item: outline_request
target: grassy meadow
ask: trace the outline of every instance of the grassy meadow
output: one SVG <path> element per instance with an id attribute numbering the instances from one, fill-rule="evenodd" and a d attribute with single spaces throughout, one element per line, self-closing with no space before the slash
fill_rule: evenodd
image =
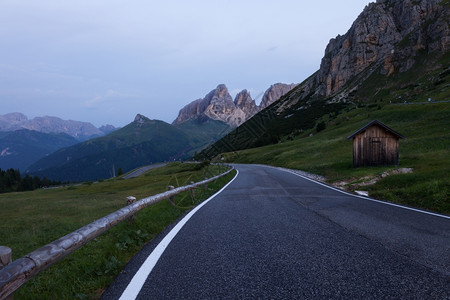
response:
<path id="1" fill-rule="evenodd" d="M 411 104 L 407 105 L 380 105 L 369 105 L 355 109 L 346 109 L 337 114 L 331 114 L 321 119 L 317 120 L 317 124 L 322 121 L 326 124 L 326 128 L 318 133 L 316 129 L 305 131 L 295 131 L 284 137 L 278 144 L 222 154 L 226 162 L 247 163 L 259 163 L 301 170 L 325 176 L 328 182 L 332 184 L 342 180 L 348 182 L 347 188 L 352 190 L 351 184 L 381 176 L 383 172 L 401 168 L 413 168 L 413 173 L 392 175 L 383 178 L 375 184 L 359 188 L 369 191 L 371 197 L 444 213 L 450 215 L 450 103 Z M 352 141 L 346 138 L 374 119 L 378 119 L 407 138 L 399 142 L 399 166 L 388 166 L 352 168 Z"/>
<path id="2" fill-rule="evenodd" d="M 7 246 L 13 249 L 13 260 L 21 257 L 91 222 L 125 206 L 127 196 L 134 196 L 138 199 L 166 191 L 168 185 L 181 186 L 188 184 L 192 181 L 197 182 L 225 171 L 226 167 L 203 164 L 174 163 L 154 169 L 139 177 L 125 180 L 120 179 L 49 189 L 42 189 L 28 192 L 0 194 L 0 245 Z M 143 245 L 190 209 L 217 191 L 233 177 L 236 172 L 232 172 L 216 182 L 208 184 L 208 190 L 196 188 L 193 199 L 189 192 L 176 195 L 174 207 L 166 200 L 144 209 L 139 212 L 135 223 L 123 222 L 87 244 L 40 274 L 20 288 L 14 295 L 14 299 L 97 299 L 131 257 L 141 249 Z"/>

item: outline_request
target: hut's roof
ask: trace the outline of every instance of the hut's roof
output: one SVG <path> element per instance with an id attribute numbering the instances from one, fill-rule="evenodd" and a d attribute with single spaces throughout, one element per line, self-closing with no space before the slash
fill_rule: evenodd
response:
<path id="1" fill-rule="evenodd" d="M 378 120 L 373 120 L 365 126 L 361 128 L 351 135 L 347 137 L 347 139 L 351 139 L 353 138 L 360 133 L 365 131 L 368 128 L 373 125 L 378 125 L 388 131 L 400 138 L 405 139 L 407 138 L 404 136 L 392 129 L 380 121 Z"/>

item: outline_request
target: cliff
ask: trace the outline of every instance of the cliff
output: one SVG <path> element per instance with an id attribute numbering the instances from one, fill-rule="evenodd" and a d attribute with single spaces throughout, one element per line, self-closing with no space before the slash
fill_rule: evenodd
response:
<path id="1" fill-rule="evenodd" d="M 449 2 L 437 0 L 405 0 L 401 1 L 391 0 L 379 0 L 375 3 L 370 3 L 358 17 L 345 35 L 331 39 L 325 50 L 319 70 L 301 84 L 278 111 L 282 111 L 296 104 L 299 100 L 326 97 L 333 101 L 347 101 L 349 95 L 357 90 L 360 83 L 375 72 L 383 76 L 406 72 L 416 65 L 422 55 L 441 55 L 447 53 L 450 47 L 449 24 Z"/>
<path id="2" fill-rule="evenodd" d="M 250 93 L 248 91 L 244 89 L 244 90 L 237 94 L 235 98 L 234 102 L 237 108 L 241 109 L 244 113 L 245 115 L 245 119 L 244 121 L 251 117 L 259 111 L 259 109 L 255 102 L 251 97 Z"/>
<path id="3" fill-rule="evenodd" d="M 298 85 L 296 84 L 290 84 L 276 83 L 278 84 L 271 85 L 266 91 L 263 96 L 259 109 L 261 110 L 272 104 L 274 102 L 279 99 L 295 87 Z"/>

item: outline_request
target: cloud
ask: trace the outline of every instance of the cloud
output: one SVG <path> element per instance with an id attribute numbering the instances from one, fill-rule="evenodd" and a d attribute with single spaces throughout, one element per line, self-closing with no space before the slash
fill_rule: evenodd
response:
<path id="1" fill-rule="evenodd" d="M 104 94 L 100 95 L 97 96 L 91 99 L 84 102 L 84 107 L 91 108 L 95 108 L 106 102 L 112 98 L 115 98 L 125 96 L 120 93 L 120 92 L 110 89 L 111 90 L 107 90 Z"/>

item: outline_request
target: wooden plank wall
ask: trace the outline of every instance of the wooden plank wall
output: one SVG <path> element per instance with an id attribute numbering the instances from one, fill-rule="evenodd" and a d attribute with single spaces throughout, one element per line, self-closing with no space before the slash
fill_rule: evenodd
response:
<path id="1" fill-rule="evenodd" d="M 363 132 L 354 137 L 353 144 L 353 163 L 354 167 L 365 166 L 388 165 L 398 165 L 398 137 L 390 132 L 379 126 L 374 125 L 368 128 Z"/>

